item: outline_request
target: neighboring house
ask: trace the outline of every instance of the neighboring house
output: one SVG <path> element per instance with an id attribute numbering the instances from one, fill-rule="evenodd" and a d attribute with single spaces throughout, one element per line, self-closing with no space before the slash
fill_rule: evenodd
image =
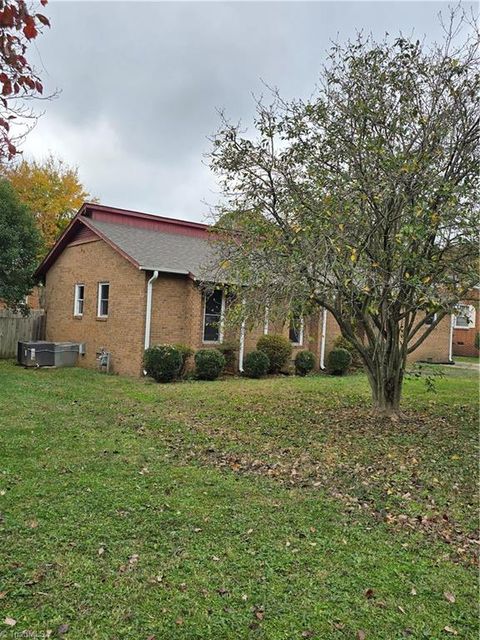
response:
<path id="1" fill-rule="evenodd" d="M 111 353 L 111 370 L 119 374 L 141 375 L 143 351 L 147 346 L 162 343 L 185 343 L 193 348 L 214 347 L 227 340 L 235 341 L 238 347 L 237 363 L 241 371 L 244 354 L 256 348 L 257 339 L 264 333 L 282 333 L 292 341 L 294 355 L 300 349 L 308 349 L 315 354 L 318 367 L 323 368 L 324 360 L 340 330 L 331 314 L 322 311 L 292 325 L 274 326 L 265 317 L 253 330 L 225 331 L 222 322 L 225 306 L 225 295 L 220 289 L 206 296 L 201 282 L 208 278 L 203 269 L 214 258 L 207 225 L 161 217 L 94 204 L 85 203 L 38 268 L 35 275 L 45 283 L 45 307 L 47 315 L 46 339 L 54 341 L 70 340 L 85 343 L 85 353 L 80 358 L 80 366 L 95 367 L 101 350 Z M 451 333 L 450 318 L 445 318 L 415 353 L 415 360 L 450 361 Z"/>
<path id="2" fill-rule="evenodd" d="M 28 305 L 30 309 L 34 310 L 38 310 L 43 308 L 43 287 L 39 286 L 35 286 L 29 294 L 25 297 L 24 302 Z M 0 299 L 0 310 L 6 309 L 7 305 L 4 300 Z"/>
<path id="3" fill-rule="evenodd" d="M 480 302 L 480 287 L 474 287 L 468 294 L 465 299 L 457 308 L 457 313 L 454 317 L 453 340 L 453 356 L 479 356 L 479 351 L 475 343 L 475 338 L 480 329 L 480 316 L 479 312 Z"/>

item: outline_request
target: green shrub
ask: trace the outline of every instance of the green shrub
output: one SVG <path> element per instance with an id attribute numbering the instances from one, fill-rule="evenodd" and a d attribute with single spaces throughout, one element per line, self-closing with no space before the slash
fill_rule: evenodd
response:
<path id="1" fill-rule="evenodd" d="M 477 332 L 475 336 L 475 338 L 474 345 L 477 350 L 480 350 L 480 332 Z"/>
<path id="2" fill-rule="evenodd" d="M 225 365 L 225 358 L 219 350 L 215 349 L 201 349 L 195 353 L 195 369 L 197 378 L 203 380 L 213 380 L 217 379 L 223 370 Z"/>
<path id="3" fill-rule="evenodd" d="M 251 378 L 259 378 L 265 375 L 269 371 L 270 364 L 268 356 L 263 351 L 253 351 L 248 353 L 244 362 L 244 371 L 245 375 Z"/>
<path id="4" fill-rule="evenodd" d="M 171 345 L 156 345 L 144 351 L 144 367 L 148 375 L 155 379 L 158 382 L 170 382 L 177 378 L 180 372 L 182 365 L 182 355 L 178 349 Z"/>
<path id="5" fill-rule="evenodd" d="M 341 375 L 345 373 L 348 369 L 351 364 L 352 360 L 351 354 L 346 349 L 340 348 L 336 348 L 331 351 L 328 355 L 327 362 L 328 371 L 334 375 Z"/>
<path id="6" fill-rule="evenodd" d="M 180 352 L 182 359 L 182 364 L 179 373 L 179 377 L 184 377 L 186 373 L 188 360 L 193 355 L 194 351 L 192 348 L 187 345 L 180 343 L 172 345 Z"/>
<path id="7" fill-rule="evenodd" d="M 350 354 L 352 358 L 351 366 L 355 368 L 362 367 L 362 361 L 360 356 L 358 352 L 354 347 L 350 341 L 346 338 L 341 335 L 334 340 L 333 345 L 333 349 L 339 348 L 347 350 Z"/>
<path id="8" fill-rule="evenodd" d="M 287 364 L 291 356 L 292 351 L 292 347 L 288 339 L 280 335 L 264 335 L 257 341 L 257 349 L 267 355 L 270 363 L 269 372 L 272 373 L 277 373 L 283 369 Z"/>
<path id="9" fill-rule="evenodd" d="M 225 370 L 232 372 L 234 371 L 237 346 L 234 342 L 227 341 L 222 344 L 218 345 L 217 349 L 222 353 L 225 359 Z"/>
<path id="10" fill-rule="evenodd" d="M 303 350 L 298 352 L 295 358 L 295 370 L 297 375 L 304 376 L 311 372 L 315 366 L 315 357 L 313 353 L 307 350 Z"/>

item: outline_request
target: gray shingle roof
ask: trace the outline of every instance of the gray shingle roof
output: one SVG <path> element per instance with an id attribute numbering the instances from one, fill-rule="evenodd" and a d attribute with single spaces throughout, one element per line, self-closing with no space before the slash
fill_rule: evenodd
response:
<path id="1" fill-rule="evenodd" d="M 213 278 L 215 271 L 215 252 L 211 243 L 206 239 L 135 227 L 127 225 L 95 220 L 89 220 L 90 226 L 97 230 L 109 239 L 125 253 L 135 260 L 142 267 L 146 269 L 175 273 L 193 274 L 195 278 L 204 279 Z"/>

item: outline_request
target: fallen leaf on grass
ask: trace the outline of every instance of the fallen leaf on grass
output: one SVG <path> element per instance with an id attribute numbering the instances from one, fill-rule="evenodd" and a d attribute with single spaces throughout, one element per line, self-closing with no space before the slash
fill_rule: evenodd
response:
<path id="1" fill-rule="evenodd" d="M 368 588 L 364 593 L 364 595 L 367 599 L 371 599 L 373 598 L 375 594 L 373 589 L 372 588 Z"/>
<path id="2" fill-rule="evenodd" d="M 458 634 L 458 632 L 456 630 L 449 626 L 445 626 L 443 630 L 447 633 L 457 636 Z"/>
<path id="3" fill-rule="evenodd" d="M 450 603 L 455 603 L 456 599 L 454 594 L 450 592 L 444 592 L 444 594 L 443 594 L 446 600 Z"/>
<path id="4" fill-rule="evenodd" d="M 177 618 L 175 622 L 176 624 L 180 626 L 184 624 L 184 622 L 182 618 Z"/>
<path id="5" fill-rule="evenodd" d="M 4 620 L 4 624 L 8 626 L 15 626 L 16 624 L 16 620 L 10 617 L 6 617 Z"/>
<path id="6" fill-rule="evenodd" d="M 366 639 L 366 635 L 364 631 L 362 630 L 358 630 L 356 634 L 356 640 L 364 640 Z"/>
<path id="7" fill-rule="evenodd" d="M 69 624 L 63 624 L 58 627 L 57 632 L 58 635 L 62 635 L 68 633 L 69 629 Z"/>
<path id="8" fill-rule="evenodd" d="M 314 631 L 310 630 L 306 630 L 302 632 L 301 637 L 304 638 L 313 638 L 315 634 L 314 635 Z"/>

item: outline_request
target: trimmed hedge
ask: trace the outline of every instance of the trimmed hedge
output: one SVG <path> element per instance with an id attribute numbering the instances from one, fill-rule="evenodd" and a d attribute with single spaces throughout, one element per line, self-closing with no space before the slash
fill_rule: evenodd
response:
<path id="1" fill-rule="evenodd" d="M 361 368 L 363 363 L 360 356 L 358 352 L 352 344 L 348 339 L 341 335 L 334 340 L 333 345 L 333 349 L 339 348 L 347 350 L 350 354 L 352 358 L 351 366 L 357 368 Z"/>
<path id="2" fill-rule="evenodd" d="M 236 353 L 238 346 L 233 342 L 227 341 L 222 344 L 218 345 L 217 350 L 221 352 L 225 359 L 225 364 L 224 369 L 234 373 L 235 367 L 235 361 Z"/>
<path id="3" fill-rule="evenodd" d="M 192 348 L 187 345 L 180 343 L 172 345 L 180 352 L 182 359 L 182 363 L 181 368 L 179 372 L 179 377 L 184 377 L 186 373 L 187 365 L 189 358 L 193 355 L 194 351 Z"/>
<path id="4" fill-rule="evenodd" d="M 225 366 L 225 358 L 222 353 L 216 349 L 202 349 L 196 352 L 194 358 L 195 364 L 196 378 L 203 380 L 216 380 L 222 372 Z"/>
<path id="5" fill-rule="evenodd" d="M 298 352 L 295 358 L 295 370 L 297 375 L 304 376 L 311 372 L 315 366 L 315 357 L 313 353 L 307 350 L 302 351 Z"/>
<path id="6" fill-rule="evenodd" d="M 292 351 L 292 347 L 288 339 L 280 335 L 264 335 L 257 341 L 257 350 L 261 351 L 267 355 L 270 363 L 269 372 L 272 373 L 278 373 L 286 366 L 291 356 Z"/>
<path id="7" fill-rule="evenodd" d="M 334 375 L 341 375 L 345 373 L 348 369 L 352 361 L 351 353 L 345 349 L 340 348 L 336 348 L 331 351 L 328 355 L 327 362 L 328 371 Z"/>
<path id="8" fill-rule="evenodd" d="M 171 382 L 177 378 L 180 372 L 182 365 L 182 355 L 178 349 L 171 345 L 157 345 L 145 350 L 143 359 L 144 367 L 148 375 L 158 382 Z"/>
<path id="9" fill-rule="evenodd" d="M 270 363 L 268 356 L 264 352 L 256 350 L 249 353 L 246 355 L 244 363 L 244 374 L 251 378 L 259 378 L 265 376 L 269 369 Z"/>

